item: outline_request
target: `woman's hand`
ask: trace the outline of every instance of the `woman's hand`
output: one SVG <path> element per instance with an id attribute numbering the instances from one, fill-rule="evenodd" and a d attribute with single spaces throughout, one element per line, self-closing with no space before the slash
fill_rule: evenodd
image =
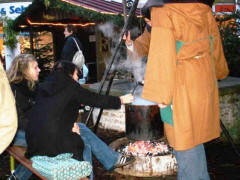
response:
<path id="1" fill-rule="evenodd" d="M 131 94 L 125 94 L 127 95 L 120 96 L 121 104 L 125 104 L 132 103 L 134 99 L 134 96 Z"/>
<path id="2" fill-rule="evenodd" d="M 72 132 L 77 134 L 80 135 L 80 129 L 78 125 L 76 124 L 78 123 L 74 123 L 74 125 L 72 129 Z"/>

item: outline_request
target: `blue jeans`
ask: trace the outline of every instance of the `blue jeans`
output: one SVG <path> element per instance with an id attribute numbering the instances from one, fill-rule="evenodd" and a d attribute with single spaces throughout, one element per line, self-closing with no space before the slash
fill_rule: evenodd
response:
<path id="1" fill-rule="evenodd" d="M 92 165 L 92 152 L 98 160 L 104 167 L 106 170 L 110 170 L 113 168 L 117 161 L 120 155 L 119 153 L 113 150 L 99 138 L 88 128 L 87 128 L 85 124 L 81 123 L 78 123 L 78 125 L 80 129 L 80 135 L 84 143 L 83 159 L 86 161 L 90 162 Z M 91 179 L 93 178 L 93 174 L 91 174 Z"/>
<path id="2" fill-rule="evenodd" d="M 14 175 L 20 180 L 28 180 L 32 174 L 32 172 L 22 165 L 20 163 L 15 170 L 14 173 Z M 14 145 L 27 147 L 27 145 L 25 137 L 25 132 L 22 130 L 18 130 L 15 136 L 13 144 Z"/>
<path id="3" fill-rule="evenodd" d="M 201 144 L 191 149 L 183 151 L 175 151 L 174 149 L 174 154 L 175 154 L 178 165 L 178 172 L 177 179 L 180 180 L 210 180 L 207 168 L 207 164 L 206 160 L 205 151 L 203 144 Z"/>

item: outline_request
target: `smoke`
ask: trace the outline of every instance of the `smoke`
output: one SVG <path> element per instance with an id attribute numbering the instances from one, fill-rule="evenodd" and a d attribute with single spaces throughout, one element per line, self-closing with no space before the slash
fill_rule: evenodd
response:
<path id="1" fill-rule="evenodd" d="M 136 82 L 145 80 L 144 79 L 146 62 L 146 58 L 138 57 L 136 53 L 134 53 L 135 55 L 134 54 L 135 59 L 133 61 L 126 53 L 126 48 L 123 42 L 123 47 L 120 47 L 120 49 L 116 57 L 115 58 L 114 64 L 112 65 L 111 72 L 115 70 L 123 72 L 131 72 L 133 75 Z M 120 41 L 120 30 L 115 27 L 112 22 L 107 22 L 107 23 L 99 25 L 98 28 L 108 40 L 110 44 L 111 50 L 110 48 L 111 55 L 112 56 L 108 57 L 104 60 L 106 65 L 106 68 L 108 68 L 110 61 L 111 60 L 114 53 L 116 44 Z M 131 29 L 131 37 L 133 37 L 133 38 L 138 36 L 140 32 L 139 28 L 135 27 L 136 28 Z"/>
<path id="2" fill-rule="evenodd" d="M 124 70 L 128 72 L 131 72 L 133 74 L 134 78 L 135 81 L 138 82 L 142 82 L 144 79 L 145 71 L 145 67 L 146 65 L 144 61 L 140 58 L 138 60 L 134 60 L 130 59 L 130 58 L 128 55 L 126 59 L 121 59 L 119 62 L 118 69 L 122 69 L 124 72 Z"/>
<path id="3" fill-rule="evenodd" d="M 138 56 L 136 52 L 132 52 L 134 53 L 134 60 L 129 58 L 131 57 L 126 54 L 126 48 L 124 44 L 120 49 L 111 68 L 111 73 L 115 70 L 123 72 L 130 72 L 133 74 L 134 78 L 135 84 L 132 91 L 134 90 L 134 105 L 156 105 L 156 103 L 142 98 L 141 97 L 143 86 L 139 85 L 138 82 L 143 82 L 144 80 L 147 57 L 142 57 Z M 105 62 L 106 68 L 108 68 L 110 61 L 111 60 L 114 53 L 116 44 L 120 41 L 120 31 L 117 31 L 113 24 L 108 22 L 108 23 L 103 24 L 98 26 L 99 30 L 103 33 L 104 37 L 108 38 L 108 44 L 109 42 L 111 48 L 109 50 L 111 54 L 112 55 L 104 60 Z M 138 28 L 135 28 L 131 29 L 131 36 L 134 38 L 138 36 L 139 34 L 139 30 Z"/>
<path id="4" fill-rule="evenodd" d="M 106 22 L 106 23 L 99 25 L 98 24 L 98 29 L 103 33 L 104 37 L 106 37 L 110 39 L 115 43 L 118 41 L 119 37 L 119 33 L 118 33 L 115 31 L 114 31 L 116 28 L 113 23 L 109 22 Z"/>

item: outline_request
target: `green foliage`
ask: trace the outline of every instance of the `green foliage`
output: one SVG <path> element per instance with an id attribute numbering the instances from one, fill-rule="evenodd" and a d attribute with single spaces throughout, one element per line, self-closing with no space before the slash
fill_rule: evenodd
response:
<path id="1" fill-rule="evenodd" d="M 3 34 L 4 41 L 4 45 L 5 45 L 11 49 L 14 50 L 12 49 L 16 48 L 18 41 L 17 37 L 18 33 L 14 31 L 13 27 L 13 23 L 14 21 L 10 19 L 6 18 L 1 19 L 3 20 L 4 24 L 3 28 L 4 36 Z"/>
<path id="2" fill-rule="evenodd" d="M 96 22 L 101 22 L 112 21 L 115 25 L 120 26 L 122 26 L 124 22 L 123 17 L 120 15 L 114 15 L 104 14 L 91 10 L 83 8 L 83 7 L 72 5 L 68 3 L 63 2 L 59 0 L 54 0 L 52 1 L 51 2 L 51 6 L 58 8 L 66 12 L 73 13 L 80 17 L 86 17 L 89 21 Z"/>
<path id="3" fill-rule="evenodd" d="M 51 71 L 50 66 L 49 68 L 50 63 L 54 61 L 54 57 L 52 51 L 53 44 L 51 43 L 41 44 L 38 42 L 43 42 L 41 38 L 40 34 L 43 35 L 49 32 L 43 32 L 39 33 L 35 32 L 33 33 L 34 45 L 35 43 L 34 47 L 35 47 L 31 52 L 31 49 L 30 48 L 26 48 L 24 49 L 24 53 L 28 53 L 33 54 L 36 58 L 38 62 L 38 65 L 41 70 L 39 77 L 39 81 L 42 82 L 49 73 Z"/>
<path id="4" fill-rule="evenodd" d="M 223 45 L 225 56 L 229 66 L 230 71 L 230 75 L 236 77 L 240 77 L 240 37 L 239 39 L 240 33 L 240 12 L 238 12 L 230 15 L 226 15 L 224 18 L 220 19 L 220 31 L 223 43 Z M 227 21 L 229 22 L 227 23 L 223 23 Z"/>
<path id="5" fill-rule="evenodd" d="M 124 23 L 124 19 L 122 15 L 118 14 L 118 15 L 105 14 L 88 9 L 78 6 L 73 5 L 69 3 L 64 2 L 59 0 L 44 0 L 44 3 L 46 8 L 49 7 L 53 8 L 53 7 L 64 11 L 65 12 L 73 13 L 80 17 L 84 17 L 90 21 L 99 23 L 103 22 L 107 22 L 107 21 L 111 22 L 115 25 L 119 27 L 122 27 Z M 133 24 L 137 24 L 137 18 L 134 18 L 133 23 Z"/>

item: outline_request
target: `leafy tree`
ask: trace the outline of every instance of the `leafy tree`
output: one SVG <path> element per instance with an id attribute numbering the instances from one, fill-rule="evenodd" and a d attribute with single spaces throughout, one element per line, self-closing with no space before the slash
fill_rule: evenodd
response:
<path id="1" fill-rule="evenodd" d="M 17 46 L 18 41 L 17 37 L 18 33 L 14 31 L 13 26 L 13 22 L 14 22 L 13 20 L 6 17 L 2 17 L 1 16 L 0 21 L 2 21 L 4 25 L 3 28 L 4 35 L 3 33 L 4 42 L 4 45 L 8 47 L 12 50 L 16 48 Z"/>
<path id="2" fill-rule="evenodd" d="M 230 72 L 230 76 L 239 77 L 240 77 L 240 12 L 236 12 L 236 13 L 225 15 L 221 18 L 217 18 L 217 19 L 219 22 L 220 27 L 220 31 L 222 39 L 225 56 L 229 66 Z"/>
<path id="3" fill-rule="evenodd" d="M 41 81 L 45 80 L 44 79 L 49 73 L 51 69 L 52 63 L 54 62 L 53 49 L 53 43 L 47 43 L 42 40 L 42 38 L 46 33 L 50 33 L 46 31 L 42 32 L 33 32 L 33 43 L 34 41 L 33 49 L 27 48 L 24 49 L 24 53 L 29 53 L 33 54 L 36 58 L 38 62 L 39 67 L 41 70 L 39 77 L 40 82 Z M 42 43 L 43 41 L 44 43 L 44 44 Z"/>

